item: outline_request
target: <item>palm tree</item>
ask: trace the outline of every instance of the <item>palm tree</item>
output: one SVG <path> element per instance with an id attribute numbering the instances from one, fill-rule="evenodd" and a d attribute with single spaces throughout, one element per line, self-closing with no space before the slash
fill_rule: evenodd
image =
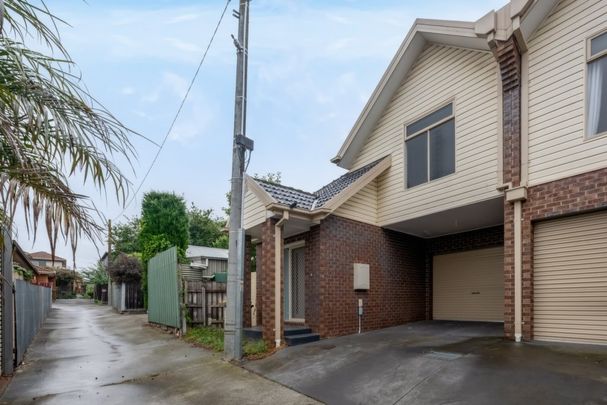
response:
<path id="1" fill-rule="evenodd" d="M 129 136 L 133 134 L 88 93 L 75 71 L 75 65 L 61 42 L 57 25 L 65 23 L 49 11 L 43 0 L 0 0 L 0 117 L 0 200 L 2 207 L 0 214 L 4 223 L 10 226 L 18 209 L 24 214 L 28 234 L 36 236 L 39 223 L 43 220 L 53 255 L 59 235 L 70 241 L 74 252 L 78 241 L 83 236 L 94 240 L 100 237 L 102 229 L 98 222 L 102 217 L 92 202 L 85 196 L 76 194 L 68 184 L 68 179 L 78 173 L 82 174 L 85 182 L 92 183 L 102 192 L 111 191 L 121 203 L 125 202 L 129 187 L 129 180 L 112 161 L 120 155 L 130 161 L 135 155 Z M 47 55 L 29 48 L 26 43 L 36 40 L 41 41 L 48 51 Z"/>

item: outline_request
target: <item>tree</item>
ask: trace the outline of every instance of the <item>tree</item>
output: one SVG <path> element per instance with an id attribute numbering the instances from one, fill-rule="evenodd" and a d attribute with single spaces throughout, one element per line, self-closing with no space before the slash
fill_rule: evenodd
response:
<path id="1" fill-rule="evenodd" d="M 147 309 L 147 262 L 158 253 L 176 245 L 179 259 L 183 261 L 189 241 L 189 235 L 188 216 L 184 199 L 172 193 L 151 191 L 145 194 L 142 203 L 142 213 L 140 223 L 139 241 L 142 250 L 143 276 L 144 304 Z"/>
<path id="2" fill-rule="evenodd" d="M 274 184 L 281 184 L 281 179 L 282 173 L 278 171 L 279 172 L 269 172 L 264 175 L 260 175 L 256 173 L 254 174 L 253 178 L 259 180 L 265 181 Z M 226 193 L 227 207 L 223 207 L 222 209 L 227 217 L 231 216 L 230 215 L 231 199 L 231 191 Z"/>
<path id="3" fill-rule="evenodd" d="M 121 253 L 109 264 L 109 274 L 113 282 L 119 283 L 134 282 L 140 281 L 142 277 L 142 268 L 140 260 L 138 258 Z"/>
<path id="4" fill-rule="evenodd" d="M 48 11 L 44 3 L 36 5 L 26 0 L 5 0 L 0 10 L 2 14 L 0 40 L 0 152 L 0 182 L 1 220 L 10 227 L 19 206 L 24 216 L 28 233 L 36 234 L 40 219 L 45 225 L 53 255 L 59 235 L 70 242 L 74 253 L 79 238 L 84 236 L 97 241 L 100 237 L 102 229 L 98 222 L 101 215 L 87 197 L 74 192 L 68 184 L 68 178 L 80 173 L 86 182 L 105 192 L 110 189 L 119 201 L 124 203 L 130 182 L 110 158 L 122 156 L 130 161 L 135 152 L 128 136 L 131 132 L 89 94 L 75 72 L 75 65 L 61 41 L 56 25 L 66 23 Z M 48 54 L 28 48 L 24 43 L 38 37 Z"/>
<path id="5" fill-rule="evenodd" d="M 142 213 L 140 227 L 140 243 L 144 246 L 153 236 L 164 235 L 167 241 L 184 253 L 187 248 L 189 241 L 189 231 L 187 211 L 185 202 L 183 198 L 178 196 L 173 193 L 159 192 L 152 191 L 145 194 L 142 203 Z"/>
<path id="6" fill-rule="evenodd" d="M 190 243 L 194 245 L 203 246 L 213 246 L 216 240 L 222 236 L 225 221 L 220 218 L 212 218 L 213 210 L 211 209 L 201 210 L 192 203 L 190 209 L 188 210 Z"/>
<path id="7" fill-rule="evenodd" d="M 142 251 L 140 240 L 139 238 L 141 229 L 141 220 L 137 217 L 133 217 L 122 223 L 112 226 L 112 230 L 113 258 L 114 258 L 120 253 L 130 254 L 140 252 Z"/>
<path id="8" fill-rule="evenodd" d="M 95 265 L 90 266 L 81 272 L 82 276 L 86 284 L 103 285 L 108 285 L 108 274 L 105 268 L 100 262 Z"/>

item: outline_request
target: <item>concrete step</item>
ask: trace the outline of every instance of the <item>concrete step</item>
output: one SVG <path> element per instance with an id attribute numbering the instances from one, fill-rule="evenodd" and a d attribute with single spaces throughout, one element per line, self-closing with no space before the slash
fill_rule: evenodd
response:
<path id="1" fill-rule="evenodd" d="M 285 326 L 284 334 L 285 338 L 287 336 L 297 335 L 308 334 L 312 333 L 312 329 L 309 328 L 305 326 L 292 326 L 288 325 L 290 326 Z"/>
<path id="2" fill-rule="evenodd" d="M 293 346 L 313 342 L 320 340 L 319 334 L 311 333 L 307 333 L 303 334 L 300 334 L 285 336 L 285 340 L 288 346 Z"/>
<path id="3" fill-rule="evenodd" d="M 253 327 L 251 328 L 243 328 L 243 333 L 244 337 L 250 340 L 261 340 L 262 338 L 262 329 L 257 327 Z"/>

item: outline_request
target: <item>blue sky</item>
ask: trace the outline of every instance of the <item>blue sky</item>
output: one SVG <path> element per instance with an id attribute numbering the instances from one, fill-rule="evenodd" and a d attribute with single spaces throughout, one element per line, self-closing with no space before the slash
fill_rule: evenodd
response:
<path id="1" fill-rule="evenodd" d="M 313 191 L 344 172 L 330 163 L 395 52 L 416 17 L 472 21 L 504 4 L 505 0 L 423 1 L 379 0 L 253 0 L 251 6 L 248 136 L 256 141 L 248 170 L 249 174 L 281 171 L 284 184 Z M 89 90 L 127 126 L 158 142 L 163 138 L 213 30 L 224 4 L 224 0 L 87 0 L 55 0 L 50 5 L 53 12 L 71 24 L 60 28 L 63 40 L 75 61 Z M 234 94 L 235 52 L 230 35 L 237 32 L 237 20 L 228 12 L 181 116 L 142 190 L 173 191 L 201 208 L 212 208 L 220 215 L 229 185 Z M 133 170 L 123 166 L 137 186 L 156 152 L 156 147 L 139 139 L 133 139 L 139 154 Z M 95 190 L 74 181 L 74 188 L 89 195 L 108 217 L 113 218 L 123 210 L 113 199 L 100 196 Z M 76 259 L 78 267 L 90 265 L 98 259 L 98 250 L 92 243 L 81 240 Z M 22 232 L 18 237 L 25 249 L 49 250 L 44 234 L 39 235 L 34 246 Z M 125 214 L 131 216 L 139 214 L 141 198 L 139 194 Z M 61 243 L 57 254 L 71 259 L 70 250 Z M 232 0 L 229 8 L 238 8 L 238 0 Z"/>

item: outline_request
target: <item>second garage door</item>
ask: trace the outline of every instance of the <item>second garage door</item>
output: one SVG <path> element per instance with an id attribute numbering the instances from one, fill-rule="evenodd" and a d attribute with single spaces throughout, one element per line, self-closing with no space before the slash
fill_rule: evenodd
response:
<path id="1" fill-rule="evenodd" d="M 538 223 L 535 227 L 534 250 L 534 338 L 540 340 L 607 344 L 607 213 L 600 212 Z"/>
<path id="2" fill-rule="evenodd" d="M 503 252 L 503 247 L 499 247 L 444 255 L 435 256 L 433 262 L 433 320 L 488 321 L 503 321 L 504 307 Z"/>

